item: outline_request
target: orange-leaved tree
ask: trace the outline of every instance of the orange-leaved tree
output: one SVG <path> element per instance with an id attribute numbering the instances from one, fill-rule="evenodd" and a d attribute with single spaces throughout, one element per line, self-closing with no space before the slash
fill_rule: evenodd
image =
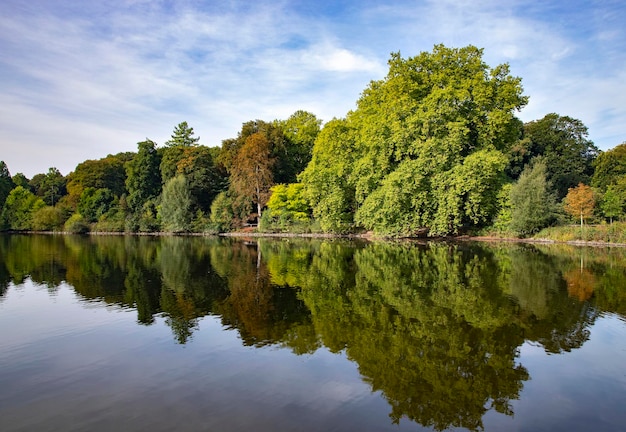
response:
<path id="1" fill-rule="evenodd" d="M 565 199 L 565 210 L 575 218 L 580 217 L 581 229 L 582 230 L 584 219 L 589 217 L 593 214 L 593 210 L 595 206 L 595 198 L 594 193 L 591 187 L 580 183 L 577 187 L 568 189 L 568 193 Z"/>
<path id="2" fill-rule="evenodd" d="M 231 175 L 231 185 L 239 196 L 248 199 L 256 203 L 259 220 L 261 216 L 261 210 L 268 200 L 270 193 L 270 188 L 273 184 L 273 177 L 272 168 L 275 160 L 270 156 L 270 143 L 263 133 L 258 132 L 251 135 L 246 139 L 245 143 L 239 150 L 230 169 Z"/>

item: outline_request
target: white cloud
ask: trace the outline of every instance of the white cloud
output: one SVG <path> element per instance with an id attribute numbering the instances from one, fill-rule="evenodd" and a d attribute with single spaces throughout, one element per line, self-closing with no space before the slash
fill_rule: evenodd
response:
<path id="1" fill-rule="evenodd" d="M 401 51 L 404 56 L 414 56 L 440 42 L 453 47 L 473 44 L 485 48 L 485 61 L 491 65 L 510 61 L 512 73 L 521 77 L 531 101 L 520 117 L 528 121 L 552 112 L 579 118 L 589 126 L 592 138 L 605 148 L 625 140 L 619 136 L 626 121 L 625 39 L 621 24 L 624 10 L 587 12 L 586 34 L 581 36 L 558 15 L 560 8 L 521 1 L 501 3 L 494 0 L 460 2 L 451 1 L 421 2 L 401 1 L 382 6 L 357 3 L 343 16 L 328 16 L 321 9 L 310 15 L 299 12 L 288 2 L 257 2 L 253 4 L 177 2 L 167 11 L 161 2 L 126 1 L 103 4 L 80 3 L 79 10 L 60 3 L 6 3 L 0 6 L 0 95 L 3 100 L 0 139 L 2 154 L 12 172 L 23 171 L 28 175 L 47 170 L 47 165 L 57 166 L 65 173 L 87 157 L 102 157 L 102 148 L 112 152 L 134 150 L 137 141 L 147 136 L 162 143 L 177 123 L 186 119 L 208 145 L 219 145 L 222 139 L 236 135 L 242 122 L 256 118 L 284 118 L 297 109 L 308 109 L 325 120 L 346 115 L 370 80 L 383 78 L 390 51 Z M 62 162 L 57 160 L 59 149 L 66 149 Z M 37 142 L 47 142 L 47 148 L 37 147 Z"/>

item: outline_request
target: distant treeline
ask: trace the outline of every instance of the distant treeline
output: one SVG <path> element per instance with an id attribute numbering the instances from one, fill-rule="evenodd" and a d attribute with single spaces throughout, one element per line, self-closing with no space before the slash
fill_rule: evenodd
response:
<path id="1" fill-rule="evenodd" d="M 444 235 L 472 232 L 490 232 L 528 236 L 547 226 L 590 220 L 610 223 L 623 216 L 626 199 L 626 143 L 602 153 L 588 138 L 588 128 L 579 120 L 553 113 L 524 124 L 515 114 L 528 103 L 520 78 L 511 75 L 507 63 L 491 68 L 483 60 L 483 50 L 472 46 L 457 49 L 438 45 L 432 50 L 407 59 L 392 53 L 387 77 L 369 84 L 357 102 L 355 110 L 324 124 L 311 112 L 297 111 L 286 120 L 245 122 L 235 138 L 224 140 L 221 147 L 205 147 L 185 121 L 175 127 L 170 139 L 161 146 L 149 139 L 138 143 L 138 150 L 82 162 L 65 177 L 54 167 L 29 179 L 19 172 L 12 177 L 5 163 L 0 161 L 0 227 L 5 230 L 140 232 L 225 232 L 258 223 L 258 230 L 274 231 L 345 233 L 369 231 L 387 236 Z"/>

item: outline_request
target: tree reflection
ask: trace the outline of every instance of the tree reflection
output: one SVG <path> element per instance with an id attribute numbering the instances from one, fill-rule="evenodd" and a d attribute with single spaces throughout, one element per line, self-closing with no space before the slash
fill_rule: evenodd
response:
<path id="1" fill-rule="evenodd" d="M 468 243 L 370 243 L 335 240 L 241 240 L 210 238 L 148 237 L 0 236 L 0 296 L 4 295 L 11 282 L 18 285 L 28 279 L 53 289 L 66 281 L 80 296 L 136 309 L 138 323 L 149 326 L 163 317 L 178 344 L 190 343 L 203 315 L 218 315 L 225 327 L 237 330 L 244 345 L 258 347 L 272 344 L 290 349 L 297 354 L 312 353 L 323 345 L 333 352 L 343 352 L 357 364 L 364 381 L 389 402 L 393 422 L 408 419 L 438 430 L 454 427 L 481 430 L 483 416 L 489 409 L 512 416 L 512 401 L 518 398 L 529 373 L 518 361 L 519 348 L 526 340 L 540 344 L 550 353 L 566 352 L 582 346 L 589 337 L 589 328 L 601 312 L 626 313 L 626 251 L 586 250 L 581 267 L 581 249 L 505 244 L 487 246 Z"/>

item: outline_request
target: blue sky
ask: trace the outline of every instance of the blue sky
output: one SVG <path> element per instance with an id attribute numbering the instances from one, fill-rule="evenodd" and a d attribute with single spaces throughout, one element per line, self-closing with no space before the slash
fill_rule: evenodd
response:
<path id="1" fill-rule="evenodd" d="M 390 53 L 400 51 L 403 57 L 411 57 L 440 43 L 454 48 L 472 44 L 484 49 L 484 60 L 492 67 L 508 61 L 513 75 L 520 76 L 531 103 L 518 115 L 524 121 L 536 120 L 552 112 L 582 120 L 589 127 L 590 137 L 603 151 L 626 141 L 626 3 L 621 0 L 594 1 L 448 0 L 347 1 L 127 0 L 74 1 L 66 0 L 1 0 L 0 5 L 0 159 L 6 162 L 12 174 L 22 172 L 29 178 L 54 166 L 67 175 L 80 162 L 123 151 L 136 151 L 136 143 L 147 137 L 162 145 L 179 122 L 187 120 L 205 145 L 220 146 L 223 139 L 235 137 L 244 121 L 283 119 L 300 109 L 311 111 L 324 121 L 346 115 L 370 80 L 384 78 Z"/>

